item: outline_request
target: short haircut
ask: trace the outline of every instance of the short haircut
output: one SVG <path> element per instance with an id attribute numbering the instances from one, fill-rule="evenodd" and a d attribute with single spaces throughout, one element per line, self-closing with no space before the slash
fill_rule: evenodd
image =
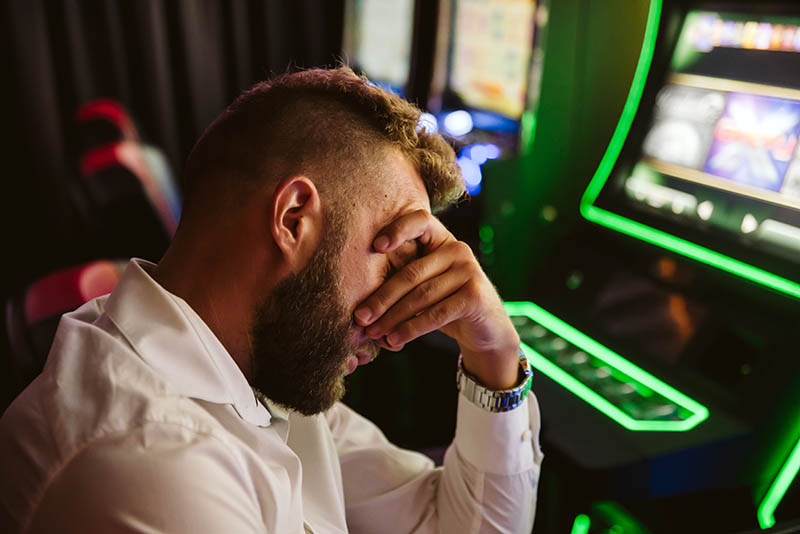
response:
<path id="1" fill-rule="evenodd" d="M 380 163 L 390 149 L 399 150 L 411 163 L 422 178 L 434 212 L 439 212 L 464 195 L 464 185 L 454 151 L 441 136 L 419 126 L 420 110 L 405 100 L 372 84 L 364 77 L 358 76 L 347 66 L 332 69 L 311 69 L 281 75 L 269 81 L 259 83 L 238 97 L 206 130 L 194 147 L 187 161 L 184 179 L 186 209 L 190 209 L 194 195 L 213 197 L 250 191 L 270 183 L 274 186 L 289 176 L 303 173 L 314 181 L 323 199 L 334 205 L 349 197 L 350 203 L 381 174 Z"/>

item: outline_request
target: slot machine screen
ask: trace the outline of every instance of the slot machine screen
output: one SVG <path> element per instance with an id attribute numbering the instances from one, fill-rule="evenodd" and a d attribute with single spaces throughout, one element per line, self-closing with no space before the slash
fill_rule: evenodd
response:
<path id="1" fill-rule="evenodd" d="M 403 94 L 409 77 L 410 61 L 413 33 L 414 0 L 352 0 L 348 5 L 347 19 L 350 60 L 374 82 L 399 94 Z"/>
<path id="2" fill-rule="evenodd" d="M 534 0 L 507 0 L 497 1 L 475 0 L 458 0 L 455 4 L 449 82 L 449 89 L 457 94 L 468 107 L 495 112 L 518 121 L 524 110 L 533 42 L 535 4 Z"/>
<path id="3" fill-rule="evenodd" d="M 794 280 L 800 260 L 800 154 L 798 150 L 800 118 L 800 16 L 766 16 L 762 14 L 690 11 L 686 16 L 664 78 L 635 157 L 619 161 L 598 201 L 600 206 L 612 202 L 618 212 L 698 244 Z"/>

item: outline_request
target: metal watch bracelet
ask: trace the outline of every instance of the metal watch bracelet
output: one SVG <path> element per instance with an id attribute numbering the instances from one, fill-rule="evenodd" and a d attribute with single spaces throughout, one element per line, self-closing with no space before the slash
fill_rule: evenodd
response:
<path id="1" fill-rule="evenodd" d="M 461 354 L 459 357 L 456 381 L 458 390 L 470 401 L 477 406 L 487 411 L 494 413 L 506 412 L 514 409 L 521 405 L 532 386 L 533 372 L 524 352 L 520 349 L 520 368 L 518 385 L 511 389 L 498 391 L 489 389 L 479 384 L 477 380 L 463 369 Z"/>

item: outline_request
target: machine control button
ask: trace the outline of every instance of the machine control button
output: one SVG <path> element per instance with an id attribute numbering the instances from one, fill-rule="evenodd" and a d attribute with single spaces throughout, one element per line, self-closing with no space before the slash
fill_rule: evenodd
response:
<path id="1" fill-rule="evenodd" d="M 675 398 L 677 392 L 671 387 L 602 345 L 530 303 L 507 303 L 507 309 L 524 304 L 531 308 L 531 312 L 510 313 L 512 321 L 520 336 L 532 364 L 560 384 L 630 430 L 686 430 L 709 416 L 707 410 L 690 399 Z M 538 320 L 539 314 L 547 320 Z"/>
<path id="2" fill-rule="evenodd" d="M 601 366 L 603 367 L 598 367 L 595 371 L 595 376 L 599 379 L 605 379 L 610 377 L 611 375 L 611 370 L 610 368 L 606 366 Z"/>
<path id="3" fill-rule="evenodd" d="M 522 340 L 591 389 L 596 392 L 634 418 L 644 420 L 663 420 L 677 417 L 679 413 L 677 406 L 645 386 L 629 378 L 600 359 L 586 351 L 572 345 L 563 338 L 556 335 L 548 329 L 525 316 L 512 316 L 512 322 L 519 332 Z"/>

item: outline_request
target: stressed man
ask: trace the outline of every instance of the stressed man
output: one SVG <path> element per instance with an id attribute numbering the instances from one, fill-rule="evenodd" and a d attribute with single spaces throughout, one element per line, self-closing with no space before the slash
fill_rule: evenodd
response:
<path id="1" fill-rule="evenodd" d="M 463 186 L 453 152 L 441 137 L 418 128 L 419 109 L 375 87 L 345 68 L 288 73 L 245 92 L 204 132 L 186 163 L 184 212 L 173 243 L 158 265 L 132 259 L 116 290 L 63 317 L 44 371 L 7 411 L 0 423 L 0 530 L 11 532 L 81 532 L 270 533 L 531 532 L 541 456 L 538 444 L 539 415 L 525 358 L 520 358 L 519 339 L 495 291 L 467 245 L 459 241 L 432 215 L 463 195 Z M 377 356 L 381 348 L 396 351 L 415 338 L 438 329 L 453 338 L 460 347 L 458 429 L 441 468 L 422 455 L 392 446 L 375 426 L 341 403 L 345 376 Z"/>

